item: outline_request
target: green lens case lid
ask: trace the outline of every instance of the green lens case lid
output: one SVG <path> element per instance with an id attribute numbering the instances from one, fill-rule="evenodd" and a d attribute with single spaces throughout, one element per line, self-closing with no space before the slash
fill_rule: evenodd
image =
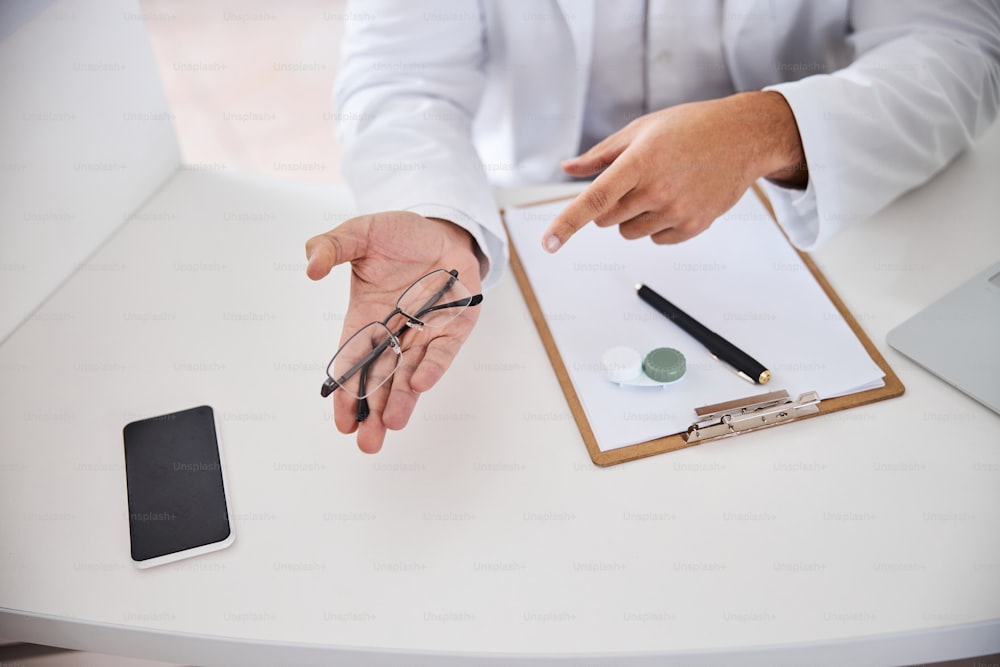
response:
<path id="1" fill-rule="evenodd" d="M 651 351 L 645 356 L 642 366 L 643 371 L 648 377 L 657 382 L 667 383 L 676 381 L 685 375 L 686 368 L 685 358 L 682 353 L 673 348 L 661 347 Z"/>

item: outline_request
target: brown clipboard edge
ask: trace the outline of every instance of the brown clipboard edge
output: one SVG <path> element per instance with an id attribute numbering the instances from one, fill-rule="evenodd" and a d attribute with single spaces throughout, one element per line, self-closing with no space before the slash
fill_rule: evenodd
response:
<path id="1" fill-rule="evenodd" d="M 652 440 L 607 451 L 601 451 L 537 299 L 509 233 L 503 208 L 500 213 L 508 238 L 511 267 L 548 356 L 593 463 L 600 468 L 710 442 L 689 443 L 684 440 L 681 433 L 667 435 Z M 835 398 L 820 400 L 818 413 L 801 417 L 796 421 L 868 404 L 900 396 L 905 392 L 905 387 L 809 255 L 795 247 L 796 252 L 875 363 L 884 373 L 884 386 Z M 752 188 L 775 223 L 778 224 L 772 205 L 763 190 L 755 183 Z M 572 198 L 560 197 L 526 204 L 520 206 L 539 205 Z M 732 437 L 744 438 L 751 434 L 744 433 Z M 784 238 L 791 243 L 782 228 Z M 698 406 L 691 406 L 693 422 L 693 411 Z"/>

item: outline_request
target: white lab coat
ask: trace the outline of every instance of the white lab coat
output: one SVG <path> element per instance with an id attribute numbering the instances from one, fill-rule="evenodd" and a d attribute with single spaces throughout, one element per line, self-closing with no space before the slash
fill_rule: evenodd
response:
<path id="1" fill-rule="evenodd" d="M 335 90 L 339 136 L 344 146 L 343 171 L 362 212 L 408 209 L 460 223 L 475 236 L 482 252 L 486 287 L 496 282 L 507 262 L 506 240 L 489 185 L 541 183 L 564 179 L 557 163 L 577 153 L 590 66 L 593 43 L 594 0 L 370 0 L 350 3 L 340 74 Z M 1000 0 L 723 0 L 723 52 L 735 90 L 775 89 L 786 97 L 795 115 L 809 167 L 810 183 L 804 192 L 767 186 L 780 221 L 796 244 L 808 250 L 849 222 L 863 220 L 906 191 L 926 181 L 991 124 L 1000 105 Z"/>

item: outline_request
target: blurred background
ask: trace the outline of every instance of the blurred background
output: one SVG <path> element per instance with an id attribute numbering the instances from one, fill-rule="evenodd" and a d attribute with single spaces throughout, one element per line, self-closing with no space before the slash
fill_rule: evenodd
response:
<path id="1" fill-rule="evenodd" d="M 244 172 L 285 179 L 332 183 L 339 182 L 339 147 L 336 141 L 332 94 L 344 24 L 346 0 L 212 0 L 139 0 L 142 17 L 127 17 L 145 22 L 185 164 L 206 169 Z M 0 636 L 0 664 L 25 667 L 168 667 L 165 663 L 24 644 Z"/>
<path id="2" fill-rule="evenodd" d="M 227 169 L 295 180 L 340 182 L 339 149 L 336 141 L 332 93 L 344 24 L 346 0 L 231 0 L 207 2 L 203 0 L 139 0 L 170 107 L 185 163 L 212 169 L 224 164 Z"/>

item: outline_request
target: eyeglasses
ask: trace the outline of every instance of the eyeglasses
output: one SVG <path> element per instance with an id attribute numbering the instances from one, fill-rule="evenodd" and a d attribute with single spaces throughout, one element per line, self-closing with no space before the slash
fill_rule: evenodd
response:
<path id="1" fill-rule="evenodd" d="M 344 343 L 331 359 L 326 370 L 327 377 L 321 388 L 321 396 L 326 397 L 339 388 L 359 400 L 356 416 L 357 421 L 364 421 L 370 412 L 366 398 L 388 381 L 401 364 L 403 351 L 399 339 L 409 328 L 421 330 L 425 327 L 440 329 L 456 319 L 466 308 L 480 304 L 483 298 L 481 294 L 472 295 L 458 279 L 458 270 L 437 269 L 420 278 L 407 288 L 398 299 L 394 309 L 380 322 L 375 320 L 361 328 Z M 398 314 L 407 318 L 405 324 L 394 332 L 388 328 L 389 321 Z"/>

